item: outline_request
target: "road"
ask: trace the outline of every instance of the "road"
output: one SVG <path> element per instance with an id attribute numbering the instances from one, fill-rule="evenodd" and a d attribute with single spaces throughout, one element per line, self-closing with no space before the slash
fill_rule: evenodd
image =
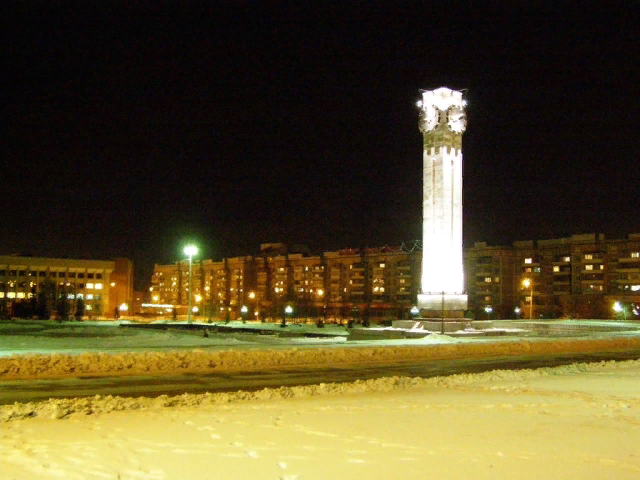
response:
<path id="1" fill-rule="evenodd" d="M 605 360 L 628 360 L 640 358 L 640 350 L 628 350 L 585 354 L 572 354 L 537 356 L 494 357 L 475 359 L 459 359 L 397 364 L 351 365 L 333 367 L 269 370 L 257 372 L 190 374 L 166 376 L 133 376 L 83 377 L 43 380 L 10 380 L 0 382 L 0 405 L 18 402 L 40 401 L 55 398 L 83 397 L 98 395 L 117 395 L 127 397 L 173 395 L 188 393 L 220 392 L 241 390 L 254 391 L 269 387 L 274 388 L 336 382 L 348 382 L 392 376 L 405 376 L 425 378 L 463 373 L 477 373 L 499 369 L 521 369 L 557 366 L 583 362 L 597 362 Z"/>

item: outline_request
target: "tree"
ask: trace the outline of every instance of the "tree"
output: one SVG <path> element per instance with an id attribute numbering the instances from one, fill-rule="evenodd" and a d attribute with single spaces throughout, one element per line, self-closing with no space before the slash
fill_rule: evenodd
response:
<path id="1" fill-rule="evenodd" d="M 82 317 L 84 316 L 85 304 L 83 298 L 77 298 L 76 305 L 76 309 L 75 313 L 76 321 L 82 321 Z"/>
<path id="2" fill-rule="evenodd" d="M 61 288 L 58 296 L 56 308 L 56 312 L 58 317 L 58 321 L 64 321 L 68 320 L 69 314 L 70 309 L 67 297 L 66 288 Z"/>

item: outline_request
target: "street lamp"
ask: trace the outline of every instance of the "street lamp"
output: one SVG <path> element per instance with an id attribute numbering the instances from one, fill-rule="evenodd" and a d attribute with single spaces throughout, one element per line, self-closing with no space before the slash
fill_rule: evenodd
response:
<path id="1" fill-rule="evenodd" d="M 184 253 L 188 256 L 189 260 L 189 291 L 188 314 L 188 323 L 191 324 L 192 322 L 192 293 L 193 289 L 192 274 L 192 257 L 197 255 L 198 251 L 197 247 L 193 245 L 189 245 L 184 248 Z"/>
<path id="2" fill-rule="evenodd" d="M 490 320 L 491 317 L 491 314 L 493 310 L 491 306 L 486 306 L 484 309 L 487 314 Z"/>
<path id="3" fill-rule="evenodd" d="M 623 312 L 623 316 L 625 321 L 626 321 L 626 311 L 623 305 L 618 301 L 615 301 L 613 305 L 613 310 L 617 313 Z"/>
<path id="4" fill-rule="evenodd" d="M 520 311 L 521 311 L 519 307 L 517 305 L 514 309 L 515 314 L 519 317 Z"/>
<path id="5" fill-rule="evenodd" d="M 246 320 L 246 316 L 248 312 L 248 307 L 245 305 L 244 304 L 241 308 L 241 313 L 243 321 L 243 324 Z"/>
<path id="6" fill-rule="evenodd" d="M 533 282 L 530 278 L 525 278 L 523 281 L 523 285 L 526 289 L 530 287 L 530 320 L 532 320 L 533 306 Z"/>
<path id="7" fill-rule="evenodd" d="M 413 306 L 410 310 L 411 315 L 415 318 L 419 313 L 419 308 L 418 310 L 417 306 Z"/>

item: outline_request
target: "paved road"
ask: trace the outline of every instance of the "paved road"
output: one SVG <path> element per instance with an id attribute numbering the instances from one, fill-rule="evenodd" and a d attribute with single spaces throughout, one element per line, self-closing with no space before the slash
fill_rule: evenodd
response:
<path id="1" fill-rule="evenodd" d="M 102 395 L 115 395 L 133 397 L 143 396 L 151 397 L 189 393 L 219 392 L 241 390 L 253 391 L 268 387 L 295 386 L 335 382 L 344 382 L 392 376 L 409 376 L 425 378 L 463 373 L 477 373 L 499 369 L 517 369 L 549 367 L 585 362 L 597 362 L 605 360 L 628 360 L 640 358 L 640 350 L 630 350 L 585 354 L 573 354 L 538 356 L 493 357 L 489 358 L 445 360 L 416 363 L 363 365 L 352 365 L 329 368 L 311 368 L 291 370 L 272 370 L 257 372 L 234 373 L 188 374 L 176 376 L 138 376 L 86 377 L 46 380 L 0 381 L 0 404 L 45 400 L 52 398 L 63 398 Z"/>

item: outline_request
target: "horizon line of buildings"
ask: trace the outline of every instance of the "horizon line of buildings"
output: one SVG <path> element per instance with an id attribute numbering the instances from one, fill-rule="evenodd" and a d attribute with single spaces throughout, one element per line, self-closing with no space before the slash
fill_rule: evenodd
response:
<path id="1" fill-rule="evenodd" d="M 259 253 L 214 261 L 210 259 L 194 260 L 192 265 L 193 285 L 190 289 L 188 259 L 172 264 L 155 264 L 149 291 L 134 292 L 133 263 L 124 257 L 109 261 L 78 259 L 61 259 L 13 255 L 0 256 L 0 307 L 10 314 L 16 303 L 29 301 L 41 292 L 47 283 L 54 287 L 56 299 L 63 291 L 71 304 L 79 298 L 84 299 L 86 316 L 113 316 L 117 307 L 124 314 L 173 315 L 187 313 L 188 293 L 193 290 L 194 314 L 217 319 L 235 318 L 279 319 L 286 304 L 294 307 L 294 316 L 365 317 L 373 319 L 410 318 L 420 292 L 422 250 L 419 242 L 393 247 L 344 249 L 313 255 L 303 246 L 288 247 L 281 243 L 261 244 Z M 464 249 L 465 287 L 468 298 L 468 315 L 477 318 L 561 318 L 611 318 L 622 315 L 640 319 L 640 234 L 630 234 L 624 239 L 607 239 L 601 234 L 581 234 L 557 239 L 518 241 L 509 246 L 491 246 L 484 242 L 476 242 L 473 247 Z M 628 307 L 619 314 L 612 311 L 612 304 L 617 301 Z M 530 279 L 530 286 L 524 287 L 524 279 Z"/>
<path id="2" fill-rule="evenodd" d="M 197 260 L 192 263 L 194 313 L 212 318 L 280 318 L 285 305 L 293 305 L 297 316 L 320 316 L 335 317 L 366 316 L 373 319 L 409 318 L 420 291 L 422 249 L 418 242 L 411 246 L 337 250 L 316 255 L 288 251 L 283 243 L 261 244 L 259 254 L 217 260 Z M 517 241 L 510 246 L 490 246 L 485 242 L 476 242 L 473 247 L 464 250 L 465 286 L 469 301 L 468 315 L 478 318 L 511 318 L 515 316 L 539 318 L 614 318 L 611 306 L 617 300 L 630 307 L 629 314 L 632 318 L 640 307 L 640 234 L 629 234 L 626 239 L 606 240 L 603 234 L 581 234 L 558 239 Z M 151 303 L 157 312 L 179 306 L 183 310 L 188 301 L 189 283 L 188 260 L 173 264 L 155 265 L 150 287 Z M 524 278 L 530 281 L 530 287 L 523 287 Z"/>

